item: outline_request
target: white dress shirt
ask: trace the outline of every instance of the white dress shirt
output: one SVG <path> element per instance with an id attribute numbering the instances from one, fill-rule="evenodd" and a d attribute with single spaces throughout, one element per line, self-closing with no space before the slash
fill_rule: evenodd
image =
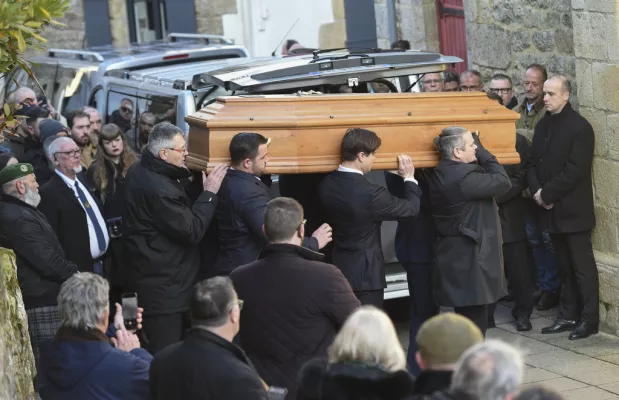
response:
<path id="1" fill-rule="evenodd" d="M 59 170 L 55 171 L 58 175 L 74 193 L 77 200 L 84 210 L 87 219 L 91 254 L 94 261 L 95 260 L 102 256 L 105 252 L 100 251 L 94 226 L 84 206 L 80 200 L 75 186 L 78 185 L 85 195 L 87 200 L 96 216 L 97 220 L 105 238 L 105 249 L 107 250 L 109 243 L 109 237 L 106 223 L 95 201 L 92 197 L 88 189 L 77 179 L 73 180 L 64 175 Z"/>
<path id="2" fill-rule="evenodd" d="M 357 173 L 363 175 L 365 174 L 360 170 L 355 169 L 353 168 L 345 167 L 341 165 L 339 165 L 337 171 L 342 172 Z M 405 178 L 404 181 L 409 181 L 414 183 L 418 185 L 418 181 L 414 178 Z"/>

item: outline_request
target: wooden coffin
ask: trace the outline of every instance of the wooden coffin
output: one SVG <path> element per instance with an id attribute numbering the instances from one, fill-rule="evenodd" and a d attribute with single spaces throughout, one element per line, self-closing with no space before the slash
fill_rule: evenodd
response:
<path id="1" fill-rule="evenodd" d="M 277 95 L 221 97 L 217 101 L 186 118 L 190 126 L 188 143 L 189 153 L 186 164 L 193 170 L 209 170 L 219 163 L 229 163 L 229 144 L 232 137 L 239 132 L 257 132 L 271 139 L 266 173 L 283 174 L 328 172 L 336 169 L 340 162 L 341 139 L 349 127 L 361 127 L 375 131 L 382 140 L 373 168 L 379 170 L 397 169 L 397 154 L 406 154 L 411 157 L 416 167 L 432 167 L 437 165 L 439 158 L 432 141 L 447 126 L 456 125 L 480 132 L 480 139 L 484 146 L 504 164 L 514 164 L 520 162 L 515 147 L 516 136 L 515 122 L 520 116 L 479 92 L 459 92 L 455 93 L 408 93 L 333 95 Z"/>

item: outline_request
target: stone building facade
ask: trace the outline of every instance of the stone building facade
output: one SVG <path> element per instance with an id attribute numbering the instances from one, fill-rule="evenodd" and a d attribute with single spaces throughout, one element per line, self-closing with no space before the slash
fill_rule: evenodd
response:
<path id="1" fill-rule="evenodd" d="M 379 48 L 390 48 L 392 42 L 399 39 L 409 40 L 412 49 L 438 51 L 439 49 L 439 36 L 436 4 L 436 0 L 374 0 L 375 6 L 377 39 Z M 396 2 L 394 7 L 395 37 L 391 37 L 390 32 L 389 8 L 391 2 Z"/>

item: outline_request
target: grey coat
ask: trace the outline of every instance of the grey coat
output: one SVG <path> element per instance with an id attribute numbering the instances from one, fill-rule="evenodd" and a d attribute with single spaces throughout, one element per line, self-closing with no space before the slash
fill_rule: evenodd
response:
<path id="1" fill-rule="evenodd" d="M 435 245 L 435 275 L 437 280 L 438 298 L 439 304 L 443 306 L 458 307 L 480 305 L 493 303 L 506 294 L 503 266 L 501 229 L 497 206 L 494 197 L 504 195 L 511 187 L 510 180 L 504 169 L 493 156 L 478 143 L 477 163 L 466 163 L 445 159 L 441 160 L 437 168 L 428 175 L 432 211 L 437 233 Z"/>

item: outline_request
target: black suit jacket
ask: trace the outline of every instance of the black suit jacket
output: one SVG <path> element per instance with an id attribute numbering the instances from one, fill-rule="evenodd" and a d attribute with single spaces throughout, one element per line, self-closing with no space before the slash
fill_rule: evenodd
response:
<path id="1" fill-rule="evenodd" d="M 496 197 L 496 201 L 499 207 L 499 215 L 502 229 L 503 243 L 510 243 L 527 240 L 525 223 L 527 206 L 526 200 L 523 196 L 523 192 L 528 186 L 526 174 L 526 167 L 530 152 L 530 147 L 526 138 L 522 135 L 516 133 L 516 149 L 520 156 L 521 160 L 520 164 L 514 165 L 506 165 L 504 168 L 510 179 L 511 187 L 509 191 L 503 195 Z"/>
<path id="2" fill-rule="evenodd" d="M 254 175 L 241 171 L 229 169 L 218 194 L 219 198 L 219 204 L 215 213 L 219 231 L 219 250 L 212 275 L 227 275 L 239 266 L 255 261 L 262 249 L 268 241 L 262 229 L 264 222 L 264 214 L 267 204 L 270 199 L 270 190 L 263 182 Z M 318 252 L 318 241 L 314 238 L 305 238 L 304 246 Z"/>
<path id="3" fill-rule="evenodd" d="M 341 269 L 354 291 L 369 290 L 380 290 L 386 286 L 384 257 L 382 252 L 381 229 L 382 220 L 400 220 L 414 216 L 419 212 L 421 189 L 414 182 L 404 182 L 404 200 L 391 195 L 385 187 L 371 183 L 362 174 L 336 171 L 324 178 L 319 187 L 320 200 L 327 213 L 328 219 L 333 229 L 333 263 Z"/>
<path id="4" fill-rule="evenodd" d="M 531 147 L 531 156 L 529 161 L 528 179 L 532 195 L 536 193 L 538 189 L 542 189 L 541 196 L 545 204 L 554 204 L 553 209 L 548 212 L 548 228 L 551 233 L 570 233 L 590 230 L 595 227 L 595 221 L 591 171 L 594 152 L 594 132 L 589 122 L 574 110 L 568 102 L 561 112 L 555 115 L 548 113 L 537 123 Z"/>
<path id="5" fill-rule="evenodd" d="M 37 208 L 45 215 L 58 238 L 66 254 L 67 259 L 77 264 L 80 272 L 93 272 L 93 261 L 90 248 L 90 240 L 86 213 L 79 202 L 74 193 L 55 172 L 50 180 L 40 188 L 41 202 Z M 100 204 L 94 204 L 93 207 L 97 207 L 101 210 Z M 96 203 L 96 195 L 91 194 Z M 107 229 L 104 225 L 101 229 Z"/>

